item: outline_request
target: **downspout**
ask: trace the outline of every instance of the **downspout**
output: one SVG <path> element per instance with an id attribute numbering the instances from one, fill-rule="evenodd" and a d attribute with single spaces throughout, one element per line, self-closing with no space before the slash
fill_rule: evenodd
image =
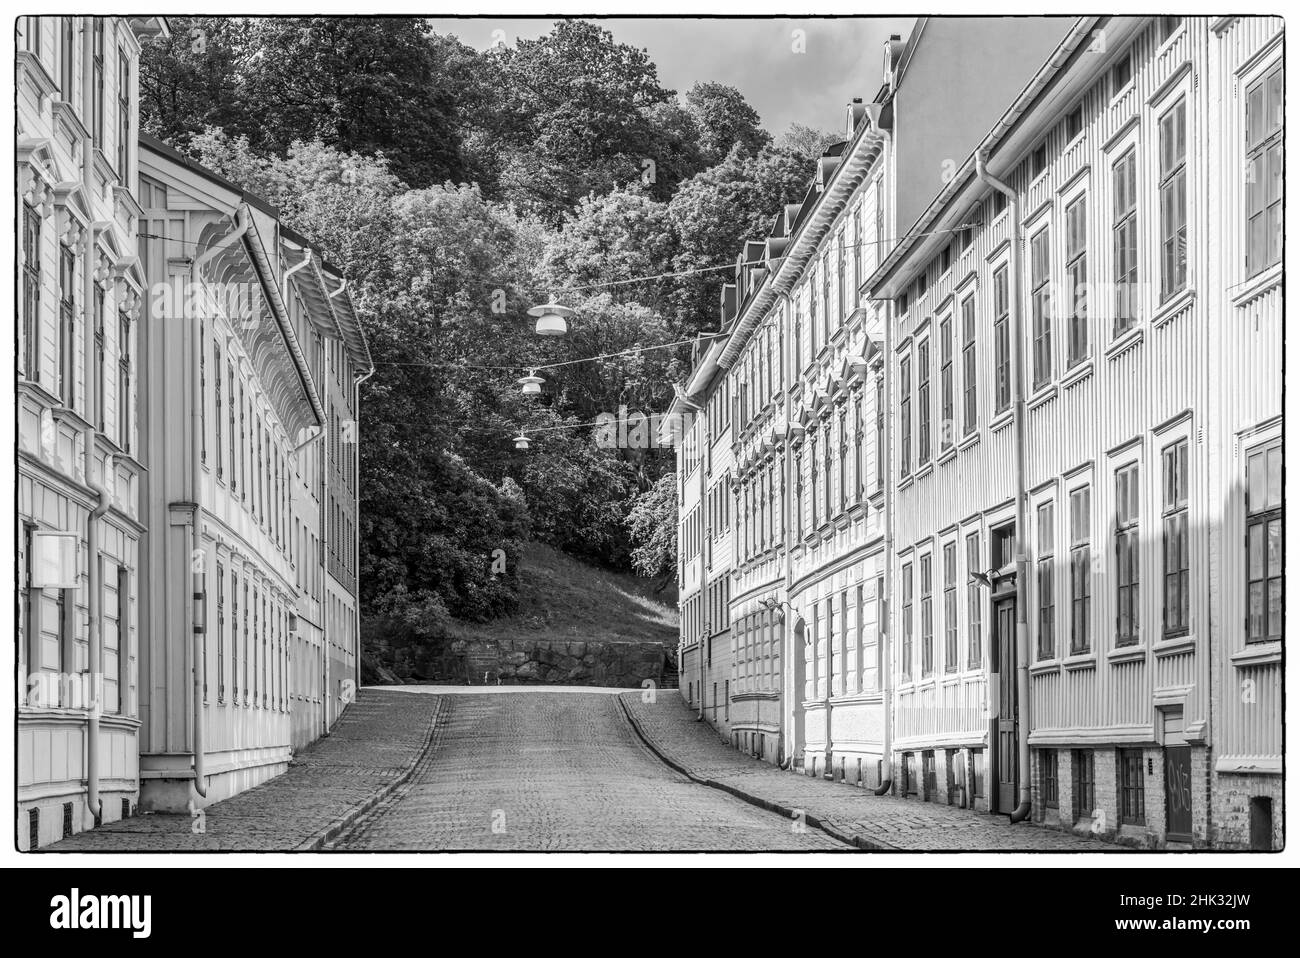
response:
<path id="1" fill-rule="evenodd" d="M 103 683 L 99 679 L 102 669 L 101 576 L 99 522 L 109 509 L 109 497 L 103 473 L 96 477 L 94 471 L 94 459 L 98 433 L 95 427 L 100 411 L 94 405 L 98 395 L 95 385 L 103 374 L 103 368 L 95 368 L 93 377 L 87 376 L 86 410 L 89 424 L 83 431 L 83 469 L 86 482 L 95 493 L 96 501 L 88 516 L 87 526 L 88 572 L 88 669 L 92 690 L 87 717 L 87 810 L 95 828 L 102 822 L 102 804 L 99 766 L 101 694 Z M 85 229 L 85 252 L 83 260 L 83 335 L 94 328 L 94 273 L 93 268 L 95 223 Z M 82 35 L 82 63 L 91 64 L 93 56 L 91 29 L 83 22 Z M 82 82 L 83 116 L 91 116 L 94 104 L 91 84 Z M 93 143 L 89 137 L 82 142 L 83 171 L 93 170 Z M 88 342 L 85 351 L 89 364 L 94 351 Z M 106 455 L 105 468 L 110 463 Z"/>
<path id="2" fill-rule="evenodd" d="M 354 436 L 357 446 L 357 454 L 354 460 L 355 471 L 353 477 L 357 507 L 358 529 L 354 539 L 353 548 L 355 589 L 357 593 L 357 612 L 355 620 L 356 631 L 354 637 L 355 646 L 354 679 L 355 685 L 359 689 L 361 684 L 360 600 L 359 591 L 360 561 L 360 511 L 359 504 L 360 482 L 360 422 L 360 386 L 375 374 L 376 368 L 373 364 L 368 372 L 353 381 L 353 413 L 356 418 L 357 426 Z"/>
<path id="3" fill-rule="evenodd" d="M 883 393 L 886 408 L 884 415 L 886 433 L 883 452 L 885 463 L 882 472 L 884 481 L 885 525 L 883 548 L 883 560 L 885 577 L 884 608 L 878 610 L 878 641 L 881 645 L 883 729 L 881 782 L 873 791 L 873 795 L 882 796 L 892 791 L 893 685 L 894 670 L 892 663 L 892 617 L 894 529 L 893 432 L 894 425 L 893 298 L 885 301 L 884 350 L 882 366 L 885 382 Z M 893 171 L 892 152 L 894 146 L 891 133 L 883 129 L 876 130 L 889 146 L 890 150 L 881 174 L 887 178 Z M 893 184 L 888 182 L 880 192 L 882 198 L 893 195 Z M 877 250 L 877 262 L 884 258 L 884 250 Z M 893 228 L 887 231 L 893 235 Z"/>
<path id="4" fill-rule="evenodd" d="M 1020 802 L 1009 818 L 1013 824 L 1027 819 L 1031 811 L 1029 733 L 1029 704 L 1027 603 L 1028 599 L 1027 514 L 1024 385 L 1021 241 L 1021 211 L 1017 193 L 1005 183 L 988 172 L 986 151 L 976 153 L 976 172 L 981 181 L 1006 196 L 1009 204 L 1011 228 L 1011 323 L 1016 495 L 1016 650 L 1017 726 Z"/>
<path id="5" fill-rule="evenodd" d="M 187 535 L 191 568 L 202 570 L 204 565 L 193 563 L 200 540 L 202 509 L 200 502 L 201 464 L 202 402 L 198 372 L 201 362 L 200 317 L 202 307 L 194 294 L 202 282 L 200 269 L 244 236 L 252 222 L 243 209 L 237 211 L 235 229 L 197 257 L 191 265 L 191 295 L 183 299 L 194 304 L 194 314 L 191 318 L 191 346 L 190 367 L 192 387 L 190 391 L 191 411 L 190 485 L 193 509 Z M 190 601 L 190 617 L 192 632 L 192 676 L 194 789 L 200 797 L 207 797 L 203 687 L 206 665 L 203 655 L 206 608 L 206 572 L 193 571 Z"/>

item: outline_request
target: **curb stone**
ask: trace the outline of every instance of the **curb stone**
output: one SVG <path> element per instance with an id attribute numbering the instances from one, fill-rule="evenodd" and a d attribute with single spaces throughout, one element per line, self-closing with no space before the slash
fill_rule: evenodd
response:
<path id="1" fill-rule="evenodd" d="M 803 811 L 803 820 L 806 824 L 819 830 L 836 840 L 860 850 L 875 851 L 902 851 L 896 847 L 878 840 L 869 840 L 861 836 L 848 833 L 827 821 L 811 814 L 806 809 L 798 810 L 742 790 L 729 784 L 695 774 L 667 755 L 645 732 L 624 700 L 624 695 L 618 695 L 617 699 L 624 716 L 641 742 L 664 763 L 695 783 L 725 792 L 750 804 L 789 819 L 796 818 L 798 811 Z"/>
<path id="2" fill-rule="evenodd" d="M 354 829 L 367 814 L 410 780 L 417 768 L 430 751 L 436 731 L 441 730 L 447 706 L 445 697 L 440 696 L 434 712 L 419 747 L 402 773 L 359 804 L 350 809 L 296 846 L 290 851 L 315 851 L 328 850 L 330 846 L 346 833 Z"/>

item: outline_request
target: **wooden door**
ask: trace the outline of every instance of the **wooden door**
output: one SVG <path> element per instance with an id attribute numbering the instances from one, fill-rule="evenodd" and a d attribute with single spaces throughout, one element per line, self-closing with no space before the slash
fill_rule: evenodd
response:
<path id="1" fill-rule="evenodd" d="M 992 679 L 998 686 L 998 715 L 996 721 L 996 774 L 997 778 L 996 811 L 1008 814 L 1015 809 L 1018 790 L 1017 756 L 1016 635 L 1016 623 L 1015 600 L 999 601 L 995 607 L 996 628 L 993 647 L 995 675 Z"/>
<path id="2" fill-rule="evenodd" d="M 1175 840 L 1191 841 L 1192 836 L 1192 796 L 1191 773 L 1191 747 L 1184 744 L 1164 747 L 1165 773 L 1165 791 L 1167 820 L 1167 838 Z"/>

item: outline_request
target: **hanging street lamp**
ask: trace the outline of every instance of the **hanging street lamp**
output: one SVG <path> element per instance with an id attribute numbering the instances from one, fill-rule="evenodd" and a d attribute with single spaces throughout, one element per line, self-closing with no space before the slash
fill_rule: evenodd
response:
<path id="1" fill-rule="evenodd" d="M 526 396 L 533 395 L 540 395 L 542 391 L 541 386 L 545 381 L 542 377 L 536 376 L 536 369 L 530 369 L 528 375 L 519 379 L 517 382 L 522 386 L 522 394 Z"/>
<path id="2" fill-rule="evenodd" d="M 537 317 L 535 331 L 538 335 L 547 336 L 563 336 L 567 334 L 567 317 L 574 316 L 574 310 L 551 302 L 528 309 L 528 315 Z"/>
<path id="3" fill-rule="evenodd" d="M 527 436 L 521 432 L 519 435 L 514 438 L 515 448 L 518 450 L 525 450 L 529 448 L 530 442 Z"/>

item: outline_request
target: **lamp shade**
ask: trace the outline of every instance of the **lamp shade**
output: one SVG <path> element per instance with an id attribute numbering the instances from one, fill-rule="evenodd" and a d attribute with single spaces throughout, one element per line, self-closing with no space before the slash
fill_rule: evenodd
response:
<path id="1" fill-rule="evenodd" d="M 525 450 L 529 448 L 530 442 L 527 436 L 522 433 L 514 438 L 515 448 L 521 450 Z"/>
<path id="2" fill-rule="evenodd" d="M 530 371 L 530 374 L 521 378 L 517 381 L 522 387 L 522 395 L 540 395 L 542 391 L 540 386 L 544 383 L 544 379 L 536 375 L 534 371 Z"/>
<path id="3" fill-rule="evenodd" d="M 529 315 L 537 318 L 535 330 L 538 335 L 549 336 L 562 336 L 567 334 L 567 318 L 574 315 L 574 310 L 554 303 L 548 303 L 534 307 L 528 311 Z"/>

